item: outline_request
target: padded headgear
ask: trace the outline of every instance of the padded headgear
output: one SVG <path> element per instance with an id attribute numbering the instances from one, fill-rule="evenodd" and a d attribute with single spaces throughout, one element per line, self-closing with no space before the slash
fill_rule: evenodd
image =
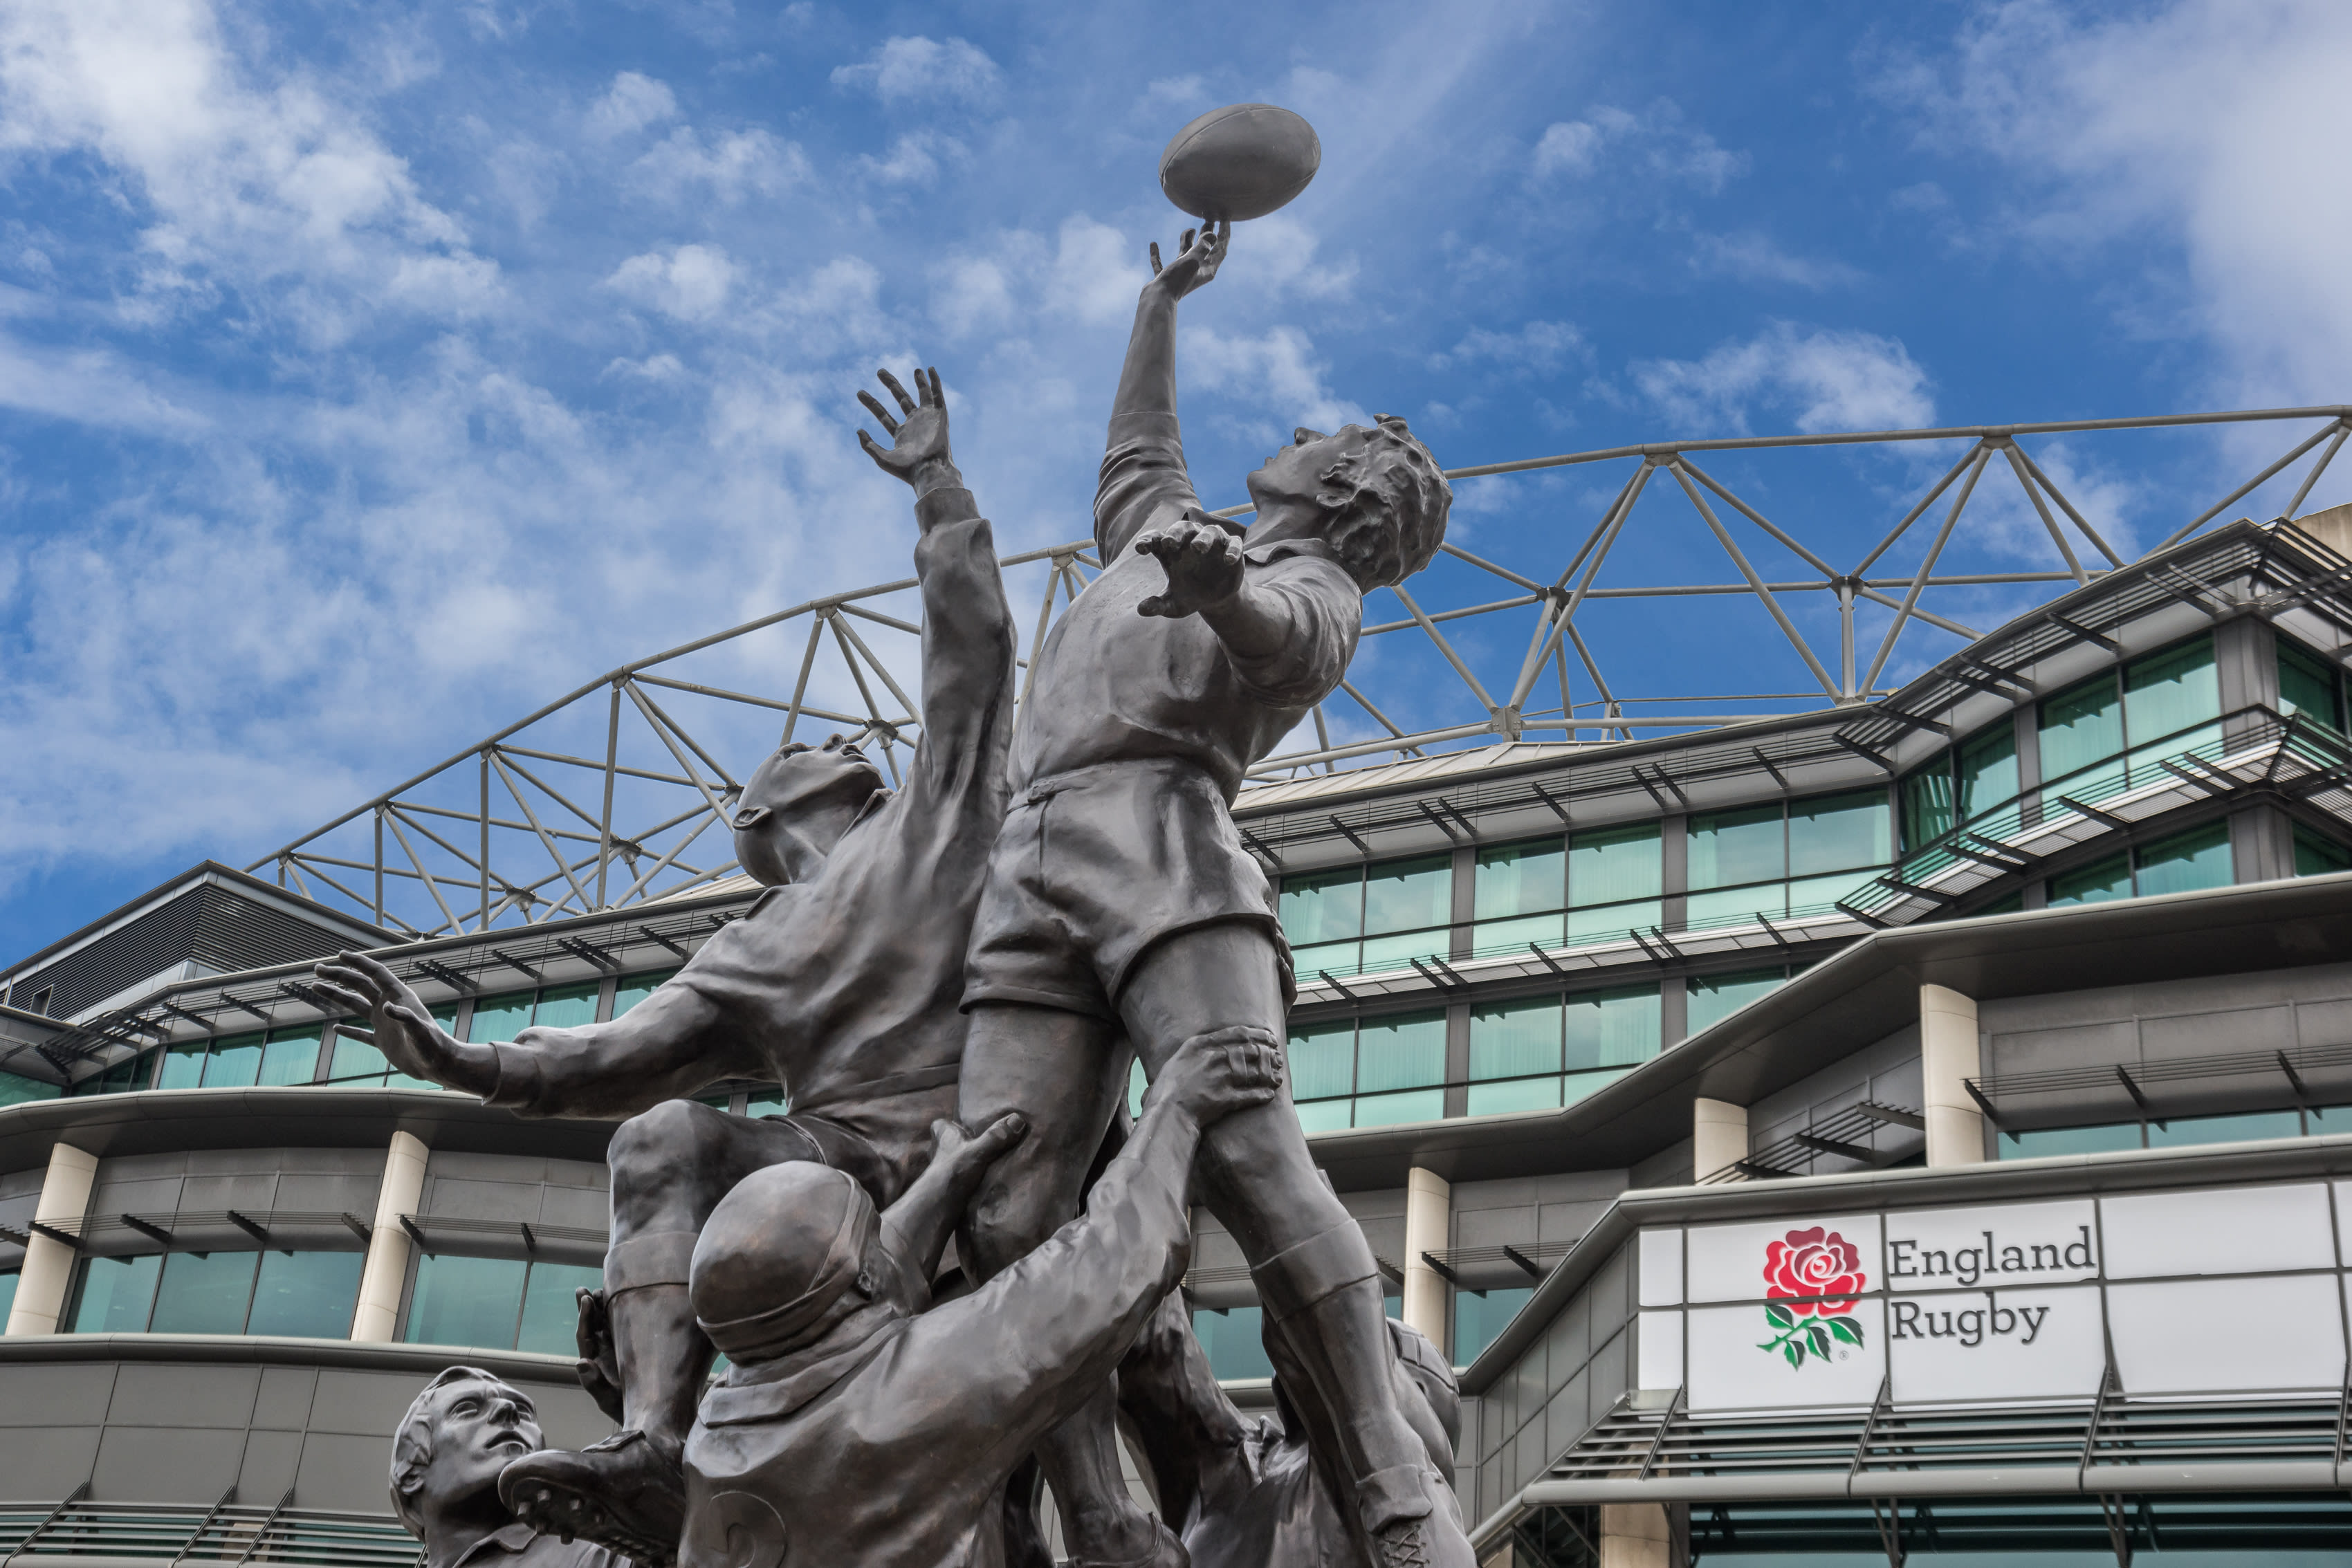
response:
<path id="1" fill-rule="evenodd" d="M 788 1354 L 815 1338 L 813 1331 L 846 1291 L 871 1297 L 877 1287 L 864 1269 L 879 1221 L 872 1201 L 853 1177 L 813 1162 L 789 1162 L 754 1172 L 716 1206 L 696 1245 L 690 1270 L 689 1297 L 698 1322 L 718 1348 L 734 1360 L 769 1360 Z"/>

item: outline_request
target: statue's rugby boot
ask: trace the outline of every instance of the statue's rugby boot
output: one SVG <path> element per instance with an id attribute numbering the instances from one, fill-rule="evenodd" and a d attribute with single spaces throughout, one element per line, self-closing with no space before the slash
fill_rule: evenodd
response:
<path id="1" fill-rule="evenodd" d="M 518 1517 L 542 1533 L 557 1535 L 566 1542 L 583 1538 L 632 1559 L 641 1568 L 667 1568 L 675 1562 L 683 1530 L 686 1500 L 680 1449 L 640 1431 L 625 1429 L 578 1452 L 545 1449 L 513 1461 L 499 1474 L 499 1497 Z"/>

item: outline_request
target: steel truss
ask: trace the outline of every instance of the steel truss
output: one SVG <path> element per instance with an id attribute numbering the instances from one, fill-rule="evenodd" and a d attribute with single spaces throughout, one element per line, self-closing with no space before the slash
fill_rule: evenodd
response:
<path id="1" fill-rule="evenodd" d="M 2101 420 L 1652 443 L 1449 470 L 1455 481 L 1586 468 L 1625 472 L 1565 563 L 1505 565 L 1449 542 L 1443 569 L 1375 596 L 1364 632 L 1391 684 L 1377 694 L 1351 680 L 1312 715 L 1312 737 L 1260 765 L 1261 780 L 1521 739 L 1580 747 L 1874 701 L 1894 672 L 1917 665 L 1916 638 L 1941 632 L 1935 658 L 1981 632 L 1956 617 L 1955 591 L 2077 587 L 2128 564 L 2035 456 L 2061 436 L 2242 424 L 2302 424 L 2286 453 L 2176 527 L 2148 554 L 2189 538 L 2316 451 L 2279 515 L 2294 516 L 2352 432 L 2352 405 Z M 814 599 L 614 669 L 247 867 L 295 891 L 418 937 L 530 925 L 704 890 L 736 873 L 724 826 L 745 765 L 776 743 L 839 730 L 877 747 L 894 780 L 919 728 L 915 584 L 907 579 Z M 1966 446 L 1848 569 L 1832 566 L 1826 522 L 1812 545 L 1723 478 L 1715 455 L 1962 443 Z M 1685 699 L 1627 694 L 1605 676 L 1591 620 L 1595 606 L 1632 601 L 1683 601 L 1697 610 L 1729 599 L 1751 607 L 1794 681 L 1776 680 L 1761 648 L 1752 665 L 1767 689 Z M 1651 493 L 1677 492 L 1737 580 L 1673 584 L 1601 580 Z M 1025 634 L 1021 689 L 1056 614 L 1100 569 L 1089 539 L 1006 557 L 1006 586 Z M 2062 565 L 2036 571 L 1962 570 L 1986 495 L 2013 484 Z M 1662 521 L 1653 498 L 1641 532 Z"/>

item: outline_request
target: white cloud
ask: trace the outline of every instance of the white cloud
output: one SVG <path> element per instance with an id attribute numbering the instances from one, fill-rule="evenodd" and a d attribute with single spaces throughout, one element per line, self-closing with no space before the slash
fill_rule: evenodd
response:
<path id="1" fill-rule="evenodd" d="M 641 254 L 625 260 L 608 279 L 608 285 L 631 298 L 680 320 L 707 321 L 724 307 L 738 273 L 721 247 L 686 244 L 665 255 L 658 252 Z"/>
<path id="2" fill-rule="evenodd" d="M 1205 100 L 1205 90 L 1202 78 L 1196 73 L 1153 80 L 1147 89 L 1147 98 L 1152 104 L 1181 109 Z"/>
<path id="3" fill-rule="evenodd" d="M 939 175 L 940 156 L 961 162 L 966 155 L 966 149 L 955 139 L 929 132 L 911 132 L 896 139 L 886 157 L 878 159 L 864 154 L 857 160 L 860 170 L 868 177 L 883 183 L 930 186 Z"/>
<path id="4" fill-rule="evenodd" d="M 938 41 L 924 36 L 890 37 L 867 61 L 838 67 L 830 74 L 834 84 L 872 91 L 886 104 L 928 96 L 978 105 L 992 98 L 1001 83 L 1001 72 L 986 52 L 959 37 Z"/>
<path id="5" fill-rule="evenodd" d="M 1327 384 L 1328 365 L 1316 358 L 1310 339 L 1296 327 L 1277 326 L 1257 335 L 1227 335 L 1207 327 L 1188 327 L 1180 330 L 1181 366 L 1185 385 L 1228 395 L 1258 414 L 1266 430 L 1297 423 L 1328 431 L 1349 423 L 1370 424 L 1370 416 L 1355 403 L 1339 399 Z"/>
<path id="6" fill-rule="evenodd" d="M 1620 168 L 1641 172 L 1714 194 L 1750 167 L 1748 152 L 1724 149 L 1707 131 L 1688 124 L 1683 110 L 1672 100 L 1660 98 L 1638 114 L 1612 106 L 1597 106 L 1580 120 L 1552 123 L 1538 140 L 1530 160 L 1537 178 L 1583 178 Z"/>
<path id="7" fill-rule="evenodd" d="M 1769 236 L 1752 230 L 1729 235 L 1700 234 L 1695 236 L 1694 269 L 1704 276 L 1728 277 L 1748 282 L 1782 284 L 1816 291 L 1850 285 L 1863 279 L 1861 271 L 1839 260 L 1801 257 L 1785 251 Z"/>
<path id="8" fill-rule="evenodd" d="M 805 180 L 811 172 L 801 147 L 759 129 L 722 133 L 708 144 L 691 126 L 680 126 L 635 161 L 629 172 L 640 189 L 675 202 L 700 192 L 732 204 L 753 193 L 772 196 Z"/>
<path id="9" fill-rule="evenodd" d="M 604 136 L 626 135 L 677 116 L 677 104 L 672 90 L 663 82 L 632 70 L 618 72 L 606 93 L 592 107 L 589 116 L 591 126 Z"/>
<path id="10" fill-rule="evenodd" d="M 1474 327 L 1453 350 L 1431 356 L 1432 368 L 1443 370 L 1459 364 L 1486 361 L 1547 373 L 1555 371 L 1570 358 L 1589 360 L 1591 354 L 1581 331 L 1570 323 L 1538 319 L 1527 322 L 1514 332 L 1500 332 Z"/>
<path id="11" fill-rule="evenodd" d="M 2338 400 L 2352 349 L 2352 294 L 2342 286 L 2342 258 L 2352 252 L 2352 205 L 2342 201 L 2342 150 L 2352 139 L 2352 10 L 2333 0 L 2181 0 L 2102 16 L 2037 0 L 1977 6 L 1944 57 L 1911 60 L 1888 73 L 1882 89 L 1924 120 L 1941 146 L 1991 152 L 2026 179 L 2015 207 L 1999 220 L 2013 246 L 2096 267 L 2120 260 L 2142 284 L 2131 296 L 2136 328 L 2175 312 L 2147 300 L 2147 282 L 2167 277 L 2184 301 L 2177 314 L 2215 349 L 2217 394 L 2251 403 Z"/>
<path id="12" fill-rule="evenodd" d="M 1873 334 L 1778 322 L 1751 340 L 1721 344 L 1700 361 L 1636 361 L 1630 371 L 1639 392 L 1668 417 L 1688 427 L 1688 433 L 1726 428 L 1745 434 L 1751 410 L 1787 411 L 1796 430 L 1804 433 L 1925 426 L 1934 422 L 1935 409 L 1928 376 L 1897 340 Z"/>

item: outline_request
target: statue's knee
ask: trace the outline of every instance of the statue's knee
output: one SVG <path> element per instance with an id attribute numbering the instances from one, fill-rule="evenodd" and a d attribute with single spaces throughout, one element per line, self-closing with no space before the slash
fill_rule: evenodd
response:
<path id="1" fill-rule="evenodd" d="M 667 1101 L 628 1120 L 615 1132 L 608 1146 L 607 1156 L 616 1205 L 635 1194 L 658 1194 L 677 1186 L 693 1164 L 683 1153 L 697 1140 L 696 1113 L 706 1109 L 689 1101 Z"/>

